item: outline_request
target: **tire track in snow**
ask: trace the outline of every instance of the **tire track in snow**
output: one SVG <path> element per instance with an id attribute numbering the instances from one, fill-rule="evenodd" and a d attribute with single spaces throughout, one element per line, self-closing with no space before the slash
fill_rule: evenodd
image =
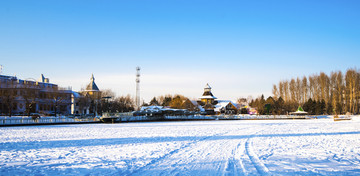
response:
<path id="1" fill-rule="evenodd" d="M 257 171 L 260 175 L 270 175 L 269 172 L 268 168 L 263 164 L 253 150 L 252 142 L 250 142 L 250 139 L 252 138 L 248 138 L 245 143 L 245 149 L 246 153 L 250 159 L 252 163 L 255 167 Z"/>
<path id="2" fill-rule="evenodd" d="M 247 175 L 246 169 L 245 169 L 243 161 L 239 158 L 241 158 L 241 153 L 242 155 L 245 151 L 245 146 L 243 150 L 242 147 L 246 143 L 239 142 L 236 147 L 232 150 L 232 154 L 230 158 L 228 160 L 225 167 L 223 176 L 232 176 L 243 175 Z M 239 173 L 241 172 L 242 174 Z"/>
<path id="3" fill-rule="evenodd" d="M 228 160 L 226 164 L 223 176 L 244 175 L 252 175 L 256 174 L 263 175 L 270 175 L 268 169 L 260 160 L 253 150 L 252 143 L 250 142 L 251 138 L 255 137 L 258 133 L 262 131 L 262 130 L 259 131 L 255 133 L 254 133 L 247 138 L 240 140 L 236 147 L 232 150 L 232 155 Z"/>
<path id="4" fill-rule="evenodd" d="M 126 172 L 121 174 L 122 175 L 135 175 L 140 172 L 144 170 L 145 170 L 153 165 L 154 165 L 160 162 L 165 159 L 170 157 L 176 153 L 200 142 L 203 141 L 210 139 L 214 137 L 221 136 L 230 133 L 229 131 L 227 132 L 218 134 L 210 136 L 205 137 L 201 139 L 190 142 L 180 147 L 169 152 L 164 155 L 159 157 L 152 160 L 148 163 L 141 167 L 129 173 Z"/>
<path id="5" fill-rule="evenodd" d="M 172 157 L 173 158 L 179 158 L 174 162 L 172 163 L 171 168 L 172 171 L 168 174 L 167 171 L 164 171 L 159 175 L 196 175 L 200 173 L 195 173 L 191 171 L 195 170 L 200 170 L 210 163 L 214 164 L 213 165 L 212 164 L 213 168 L 217 168 L 222 165 L 220 165 L 212 163 L 212 162 L 211 153 L 218 148 L 218 144 L 224 144 L 222 143 L 218 143 L 214 141 L 202 141 L 193 145 L 193 146 L 183 150 Z M 204 159 L 206 159 L 206 162 L 204 162 Z"/>

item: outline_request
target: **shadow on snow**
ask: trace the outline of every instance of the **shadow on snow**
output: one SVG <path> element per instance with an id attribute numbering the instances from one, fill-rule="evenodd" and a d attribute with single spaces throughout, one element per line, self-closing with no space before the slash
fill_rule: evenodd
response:
<path id="1" fill-rule="evenodd" d="M 173 142 L 197 141 L 226 140 L 233 140 L 250 138 L 281 137 L 291 137 L 314 136 L 321 136 L 344 135 L 355 135 L 360 134 L 360 131 L 354 131 L 350 132 L 342 132 L 320 133 L 306 133 L 284 134 L 270 134 L 248 135 L 234 135 L 212 136 L 189 136 L 167 137 L 144 137 L 136 138 L 138 137 L 120 138 L 122 137 L 114 138 L 88 139 L 68 140 L 44 141 L 18 142 L 10 142 L 0 143 L 0 150 L 19 150 L 40 149 L 47 148 L 70 147 L 78 147 L 95 146 L 114 145 L 135 144 L 150 143 Z"/>

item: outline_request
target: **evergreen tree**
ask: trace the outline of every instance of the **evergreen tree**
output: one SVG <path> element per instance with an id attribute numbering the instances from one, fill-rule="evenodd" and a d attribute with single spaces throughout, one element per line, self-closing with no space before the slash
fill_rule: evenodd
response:
<path id="1" fill-rule="evenodd" d="M 321 101 L 320 103 L 320 101 L 316 101 L 315 111 L 315 115 L 318 115 L 322 113 Z"/>
<path id="2" fill-rule="evenodd" d="M 315 111 L 316 103 L 317 102 L 313 101 L 310 97 L 307 102 L 303 105 L 303 110 L 307 112 L 308 112 L 309 115 L 311 115 L 315 114 Z"/>
<path id="3" fill-rule="evenodd" d="M 277 101 L 276 100 L 276 104 L 275 111 L 276 111 L 278 115 L 283 114 L 284 114 L 284 99 L 283 101 L 282 97 L 279 97 Z"/>
<path id="4" fill-rule="evenodd" d="M 172 97 L 168 96 L 166 96 L 163 101 L 162 106 L 170 106 L 171 100 L 172 102 Z"/>
<path id="5" fill-rule="evenodd" d="M 159 103 L 155 97 L 153 97 L 153 99 L 148 103 L 152 106 L 158 106 L 159 104 Z"/>
<path id="6" fill-rule="evenodd" d="M 241 108 L 240 113 L 241 114 L 248 114 L 248 112 L 246 108 Z"/>
<path id="7" fill-rule="evenodd" d="M 274 111 L 275 105 L 275 101 L 270 95 L 266 100 L 265 109 L 267 114 L 273 114 L 275 113 Z"/>
<path id="8" fill-rule="evenodd" d="M 335 110 L 333 107 L 331 102 L 329 101 L 326 107 L 326 114 L 333 114 Z"/>
<path id="9" fill-rule="evenodd" d="M 323 98 L 320 102 L 320 106 L 321 110 L 320 114 L 325 114 L 325 113 L 327 109 L 326 108 L 326 104 L 324 99 Z"/>

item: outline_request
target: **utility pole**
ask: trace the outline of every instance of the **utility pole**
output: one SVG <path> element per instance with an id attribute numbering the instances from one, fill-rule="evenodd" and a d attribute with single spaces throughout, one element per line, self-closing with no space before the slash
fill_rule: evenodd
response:
<path id="1" fill-rule="evenodd" d="M 140 67 L 136 67 L 136 98 L 135 102 L 136 106 L 136 110 L 140 110 L 140 86 L 139 88 L 140 84 Z"/>

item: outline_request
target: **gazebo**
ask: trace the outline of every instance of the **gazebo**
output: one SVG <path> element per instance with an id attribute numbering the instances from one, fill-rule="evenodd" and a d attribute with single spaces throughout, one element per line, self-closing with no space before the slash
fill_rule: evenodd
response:
<path id="1" fill-rule="evenodd" d="M 304 111 L 301 106 L 299 106 L 296 112 L 291 112 L 290 115 L 304 115 L 308 113 Z"/>

